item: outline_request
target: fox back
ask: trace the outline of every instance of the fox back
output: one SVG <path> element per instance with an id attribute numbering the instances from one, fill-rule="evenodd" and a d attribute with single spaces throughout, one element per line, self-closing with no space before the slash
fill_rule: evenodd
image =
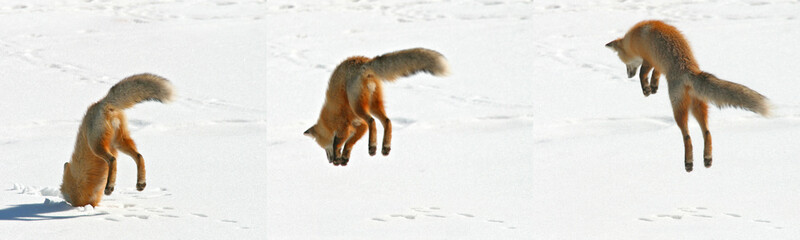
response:
<path id="1" fill-rule="evenodd" d="M 623 38 L 617 39 L 607 44 L 606 46 L 616 51 L 620 60 L 628 66 L 629 73 L 629 77 L 633 77 L 629 71 L 633 70 L 635 75 L 635 69 L 641 65 L 643 60 L 652 64 L 658 72 L 666 73 L 668 80 L 672 74 L 674 81 L 676 76 L 682 73 L 695 72 L 700 72 L 688 42 L 680 32 L 679 30 L 672 26 L 657 20 L 641 21 L 635 25 L 627 32 Z"/>

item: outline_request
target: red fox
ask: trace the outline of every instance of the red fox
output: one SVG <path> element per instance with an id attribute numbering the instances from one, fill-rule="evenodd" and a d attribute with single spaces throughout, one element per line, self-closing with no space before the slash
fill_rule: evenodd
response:
<path id="1" fill-rule="evenodd" d="M 711 135 L 708 129 L 707 116 L 707 101 L 719 107 L 733 107 L 745 109 L 765 116 L 769 115 L 770 105 L 766 97 L 755 91 L 743 85 L 720 79 L 709 73 L 701 71 L 693 56 L 688 43 L 680 32 L 674 27 L 663 22 L 655 20 L 639 22 L 628 31 L 624 37 L 610 42 L 605 45 L 615 51 L 622 62 L 626 64 L 628 78 L 634 77 L 640 64 L 639 77 L 644 97 L 657 92 L 660 73 L 665 73 L 667 80 L 669 97 L 672 105 L 674 117 L 682 133 L 685 151 L 685 170 L 691 173 L 693 166 L 692 145 L 687 126 L 689 110 L 693 114 L 703 131 L 704 145 L 704 165 L 708 168 L 712 163 L 712 153 Z M 654 69 L 650 78 L 648 83 L 648 73 Z"/>
<path id="2" fill-rule="evenodd" d="M 87 204 L 97 206 L 101 199 L 103 194 L 110 195 L 115 187 L 117 150 L 121 151 L 133 158 L 137 166 L 137 190 L 141 191 L 146 187 L 144 159 L 138 151 L 134 142 L 129 135 L 126 119 L 123 110 L 131 107 L 135 104 L 144 101 L 157 101 L 165 103 L 171 101 L 173 94 L 172 85 L 167 79 L 151 74 L 146 73 L 131 76 L 124 79 L 112 87 L 104 98 L 89 107 L 80 125 L 74 151 L 70 161 L 64 164 L 63 180 L 60 189 L 66 201 L 74 206 L 83 206 Z"/>
<path id="3" fill-rule="evenodd" d="M 372 116 L 377 117 L 384 129 L 382 153 L 385 157 L 390 152 L 392 127 L 390 119 L 386 115 L 383 104 L 381 80 L 388 81 L 393 81 L 397 78 L 412 75 L 420 71 L 429 73 L 435 76 L 443 76 L 448 74 L 448 66 L 444 56 L 435 51 L 422 48 L 413 48 L 384 54 L 371 59 L 363 56 L 350 57 L 338 65 L 331 76 L 326 94 L 326 98 L 317 123 L 304 132 L 304 135 L 312 137 L 325 151 L 330 164 L 347 166 L 352 146 L 369 130 L 368 153 L 373 157 L 376 152 L 376 127 Z"/>

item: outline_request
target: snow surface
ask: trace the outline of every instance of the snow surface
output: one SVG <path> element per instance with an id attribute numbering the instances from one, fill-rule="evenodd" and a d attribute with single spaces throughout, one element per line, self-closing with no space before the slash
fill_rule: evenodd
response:
<path id="1" fill-rule="evenodd" d="M 0 239 L 58 238 L 67 239 L 99 237 L 161 239 L 796 239 L 800 234 L 800 187 L 797 137 L 800 132 L 800 101 L 791 71 L 800 52 L 800 1 L 496 1 L 396 1 L 144 1 L 132 4 L 112 1 L 12 1 L 0 6 L 0 160 Z M 625 67 L 604 44 L 624 34 L 634 23 L 646 19 L 661 19 L 679 28 L 689 40 L 702 70 L 750 87 L 772 99 L 774 116 L 767 119 L 739 109 L 710 109 L 710 126 L 714 141 L 714 166 L 708 169 L 697 166 L 691 174 L 683 170 L 682 139 L 673 118 L 665 88 L 645 99 L 637 79 L 625 78 Z M 420 74 L 384 85 L 386 109 L 395 126 L 391 155 L 369 157 L 365 138 L 356 144 L 347 167 L 329 165 L 322 149 L 301 133 L 316 122 L 332 69 L 349 55 L 373 56 L 416 46 L 443 52 L 451 66 L 451 76 L 441 78 Z M 143 103 L 127 111 L 133 136 L 147 163 L 147 190 L 135 192 L 135 165 L 121 156 L 116 191 L 96 208 L 68 206 L 60 196 L 61 167 L 71 154 L 79 122 L 89 104 L 100 99 L 117 80 L 139 72 L 157 73 L 173 81 L 179 96 L 173 104 Z M 698 124 L 689 122 L 697 161 L 702 149 Z"/>
<path id="2" fill-rule="evenodd" d="M 266 34 L 266 1 L 27 1 L 3 1 L 0 11 L 0 133 L 0 239 L 256 239 L 265 237 L 264 201 L 267 197 L 264 173 L 267 169 L 266 154 Z M 61 181 L 63 165 L 71 156 L 79 123 L 89 105 L 103 97 L 111 86 L 124 77 L 141 72 L 155 73 L 172 81 L 178 96 L 172 104 L 146 102 L 126 111 L 133 138 L 145 159 L 147 170 L 147 188 L 142 192 L 135 191 L 136 169 L 134 162 L 126 154 L 119 157 L 116 191 L 103 199 L 97 208 L 71 207 L 64 202 L 58 190 Z"/>

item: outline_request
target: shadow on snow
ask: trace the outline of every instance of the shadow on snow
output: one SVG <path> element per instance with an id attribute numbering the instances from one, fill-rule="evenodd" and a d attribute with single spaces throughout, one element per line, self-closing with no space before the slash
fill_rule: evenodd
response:
<path id="1" fill-rule="evenodd" d="M 106 213 L 102 213 L 87 215 L 63 216 L 47 216 L 46 214 L 68 211 L 74 208 L 66 202 L 46 202 L 44 203 L 22 204 L 16 205 L 12 205 L 8 208 L 0 209 L 0 221 L 31 221 L 52 220 L 67 219 L 90 216 L 104 215 Z"/>

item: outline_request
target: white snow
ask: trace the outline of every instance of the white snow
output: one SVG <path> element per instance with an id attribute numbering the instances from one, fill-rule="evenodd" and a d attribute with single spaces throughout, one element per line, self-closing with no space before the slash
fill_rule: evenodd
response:
<path id="1" fill-rule="evenodd" d="M 256 239 L 265 237 L 264 206 L 266 179 L 261 177 L 266 170 L 266 76 L 266 1 L 130 1 L 5 1 L 0 10 L 0 147 L 0 239 L 85 239 L 94 238 L 139 239 Z M 120 154 L 116 190 L 95 208 L 81 206 L 73 208 L 64 202 L 59 191 L 63 165 L 71 156 L 79 123 L 89 105 L 103 97 L 111 86 L 124 77 L 143 72 L 155 73 L 173 81 L 177 95 L 175 101 L 169 104 L 146 102 L 126 111 L 133 138 L 146 161 L 148 186 L 143 192 L 136 192 L 136 166 L 128 156 Z"/>
<path id="2" fill-rule="evenodd" d="M 800 187 L 797 137 L 800 132 L 800 84 L 794 83 L 795 58 L 800 55 L 800 1 L 509 1 L 487 0 L 465 1 L 340 1 L 146 1 L 126 3 L 114 1 L 11 1 L 0 7 L 0 147 L 0 239 L 70 239 L 106 237 L 117 239 L 793 239 L 800 235 Z M 659 18 L 679 28 L 689 40 L 701 68 L 721 78 L 746 85 L 770 98 L 775 108 L 770 119 L 737 109 L 710 109 L 710 128 L 714 143 L 714 166 L 707 169 L 698 164 L 690 174 L 683 170 L 682 138 L 673 118 L 663 77 L 658 94 L 644 98 L 637 79 L 626 79 L 625 66 L 604 44 L 621 36 L 638 21 Z M 384 84 L 386 110 L 394 125 L 391 155 L 369 157 L 366 137 L 356 144 L 347 167 L 329 165 L 323 149 L 302 133 L 317 121 L 331 72 L 345 58 L 355 55 L 374 56 L 417 46 L 440 51 L 448 60 L 452 74 L 443 78 L 420 74 Z M 116 190 L 96 207 L 67 205 L 58 191 L 63 165 L 71 155 L 79 122 L 88 106 L 105 95 L 109 87 L 126 76 L 145 71 L 171 79 L 179 96 L 172 104 L 142 103 L 127 111 L 133 137 L 147 164 L 147 189 L 135 191 L 135 164 L 126 156 L 120 156 Z M 702 139 L 697 124 L 689 119 L 697 163 L 702 163 Z"/>

